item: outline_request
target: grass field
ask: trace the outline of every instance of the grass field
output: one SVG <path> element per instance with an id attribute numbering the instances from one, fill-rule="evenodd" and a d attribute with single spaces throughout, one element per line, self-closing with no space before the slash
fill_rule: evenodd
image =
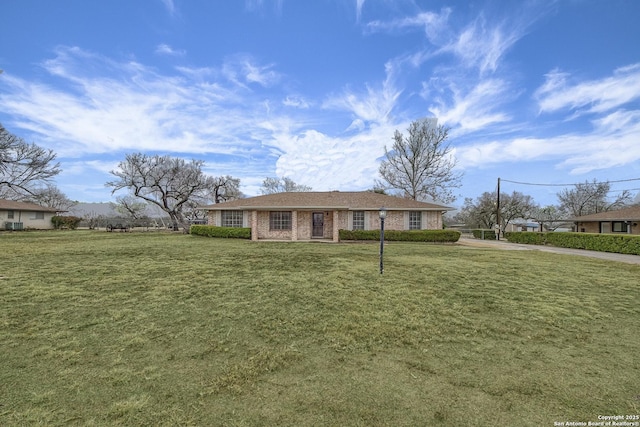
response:
<path id="1" fill-rule="evenodd" d="M 2 233 L 0 241 L 0 425 L 406 426 L 554 426 L 554 422 L 597 421 L 598 415 L 640 414 L 640 266 L 532 251 L 502 251 L 447 245 L 392 243 L 385 247 L 385 275 L 379 275 L 377 244 L 273 243 L 210 239 L 179 234 L 76 232 Z"/>

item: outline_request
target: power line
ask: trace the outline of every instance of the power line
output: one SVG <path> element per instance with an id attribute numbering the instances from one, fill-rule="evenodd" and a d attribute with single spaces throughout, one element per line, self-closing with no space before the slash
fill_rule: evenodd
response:
<path id="1" fill-rule="evenodd" d="M 640 191 L 640 188 L 630 188 L 632 189 L 627 189 L 613 190 L 609 190 L 610 194 L 612 192 L 619 192 L 630 191 L 628 192 L 635 191 Z"/>
<path id="2" fill-rule="evenodd" d="M 501 179 L 502 182 L 506 182 L 523 185 L 540 186 L 571 186 L 582 185 L 586 182 L 577 183 L 565 184 L 552 184 L 534 183 L 514 181 L 505 179 Z M 604 181 L 601 183 L 616 183 L 623 182 L 640 181 L 640 178 L 635 178 L 633 179 L 618 180 L 610 181 Z M 589 184 L 588 180 L 586 183 Z"/>

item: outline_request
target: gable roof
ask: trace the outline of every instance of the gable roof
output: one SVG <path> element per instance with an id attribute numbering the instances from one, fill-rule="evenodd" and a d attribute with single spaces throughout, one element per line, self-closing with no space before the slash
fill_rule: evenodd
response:
<path id="1" fill-rule="evenodd" d="M 606 221 L 629 220 L 640 220 L 640 205 L 635 205 L 629 207 L 611 211 L 602 212 L 594 214 L 576 217 L 572 221 L 578 221 L 582 222 L 591 221 Z"/>
<path id="2" fill-rule="evenodd" d="M 13 201 L 9 200 L 0 199 L 0 210 L 30 211 L 47 212 L 57 212 L 57 209 L 53 208 L 43 207 L 36 204 L 30 203 Z"/>
<path id="3" fill-rule="evenodd" d="M 444 211 L 456 209 L 441 204 L 421 202 L 413 200 L 366 191 L 352 192 L 332 191 L 328 192 L 290 192 L 278 193 L 247 198 L 206 206 L 201 209 L 210 210 L 253 210 L 296 209 L 312 209 L 327 210 L 331 209 L 350 210 L 379 210 L 382 206 L 389 210 L 401 210 Z"/>

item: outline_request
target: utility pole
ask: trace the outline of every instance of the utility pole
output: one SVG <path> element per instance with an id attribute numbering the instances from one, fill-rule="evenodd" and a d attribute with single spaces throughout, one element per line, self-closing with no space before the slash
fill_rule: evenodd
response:
<path id="1" fill-rule="evenodd" d="M 497 186 L 497 197 L 496 210 L 497 226 L 497 230 L 496 239 L 500 241 L 500 220 L 501 222 L 500 214 L 501 210 L 500 203 L 500 177 L 498 177 Z"/>

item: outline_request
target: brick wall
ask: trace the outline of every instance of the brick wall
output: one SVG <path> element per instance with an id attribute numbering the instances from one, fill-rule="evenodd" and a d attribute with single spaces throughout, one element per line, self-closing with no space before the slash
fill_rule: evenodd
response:
<path id="1" fill-rule="evenodd" d="M 257 214 L 258 231 L 257 236 L 258 239 L 262 239 L 291 240 L 292 230 L 270 230 L 270 212 L 266 211 L 258 211 Z"/>
<path id="2" fill-rule="evenodd" d="M 584 222 L 578 224 L 578 227 L 576 231 L 581 232 L 583 231 L 587 233 L 600 233 L 601 227 L 599 222 Z M 636 235 L 640 234 L 640 225 L 635 226 L 631 225 L 631 233 L 627 233 L 615 232 L 611 231 L 606 234 L 632 234 Z M 609 221 L 609 230 L 612 230 L 613 224 Z M 633 221 L 632 224 L 638 224 L 638 221 Z"/>
<path id="3" fill-rule="evenodd" d="M 422 229 L 442 229 L 443 225 L 441 212 L 427 211 L 423 212 L 422 223 Z"/>
<path id="4" fill-rule="evenodd" d="M 252 229 L 252 239 L 299 240 L 308 240 L 312 238 L 312 217 L 313 211 L 292 211 L 292 230 L 269 230 L 270 213 L 266 211 L 244 211 L 244 223 Z M 324 228 L 323 238 L 328 239 L 337 238 L 339 229 L 352 229 L 349 211 L 322 211 L 324 218 Z M 407 230 L 409 216 L 407 211 L 388 211 L 385 221 L 385 230 Z M 440 212 L 432 211 L 424 211 L 422 215 L 422 229 L 442 229 L 442 216 Z M 376 230 L 380 228 L 379 211 L 366 211 L 365 216 L 365 229 Z M 210 211 L 207 218 L 209 225 L 221 226 L 221 211 Z"/>

